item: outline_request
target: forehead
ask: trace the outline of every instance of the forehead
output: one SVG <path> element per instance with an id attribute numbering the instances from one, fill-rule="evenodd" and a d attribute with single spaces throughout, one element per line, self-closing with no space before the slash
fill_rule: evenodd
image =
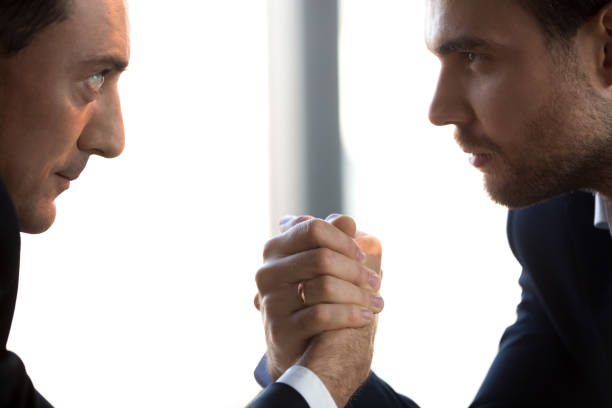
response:
<path id="1" fill-rule="evenodd" d="M 100 54 L 111 55 L 128 63 L 130 53 L 127 10 L 125 0 L 71 0 L 70 5 L 69 18 L 57 26 L 57 34 L 64 46 L 71 48 L 77 58 L 85 58 Z"/>
<path id="2" fill-rule="evenodd" d="M 536 20 L 530 15 L 514 0 L 427 0 L 426 31 L 425 35 L 426 43 L 429 49 L 435 52 L 446 43 L 462 38 L 468 38 L 482 40 L 488 44 L 505 45 L 511 45 L 523 42 L 530 37 L 538 36 L 542 35 Z"/>

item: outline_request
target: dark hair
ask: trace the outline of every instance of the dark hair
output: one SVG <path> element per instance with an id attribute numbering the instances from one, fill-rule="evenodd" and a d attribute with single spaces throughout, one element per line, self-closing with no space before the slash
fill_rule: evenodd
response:
<path id="1" fill-rule="evenodd" d="M 31 43 L 35 36 L 50 25 L 64 21 L 68 16 L 68 4 L 69 0 L 0 0 L 0 55 L 7 57 L 13 56 L 26 47 Z"/>
<path id="2" fill-rule="evenodd" d="M 517 0 L 518 3 L 538 20 L 542 29 L 549 39 L 558 40 L 566 42 L 572 39 L 577 33 L 578 29 L 605 6 L 611 0 Z"/>

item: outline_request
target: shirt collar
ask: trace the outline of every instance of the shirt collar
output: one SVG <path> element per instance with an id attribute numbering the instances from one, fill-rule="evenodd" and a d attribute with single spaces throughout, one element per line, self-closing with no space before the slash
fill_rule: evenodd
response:
<path id="1" fill-rule="evenodd" d="M 611 215 L 612 217 L 612 205 L 601 193 L 596 193 L 595 196 L 594 226 L 599 229 L 610 230 L 610 225 L 612 222 Z"/>

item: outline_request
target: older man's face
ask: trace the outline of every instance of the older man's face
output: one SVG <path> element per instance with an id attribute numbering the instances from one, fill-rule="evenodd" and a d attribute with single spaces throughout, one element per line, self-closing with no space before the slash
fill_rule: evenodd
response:
<path id="1" fill-rule="evenodd" d="M 129 59 L 129 41 L 127 29 L 127 17 L 124 0 L 72 0 L 70 5 L 69 18 L 42 31 L 29 46 L 15 56 L 0 62 L 0 175 L 6 183 L 18 213 L 21 231 L 33 233 L 42 232 L 51 226 L 55 217 L 55 198 L 69 187 L 70 181 L 79 176 L 91 153 L 110 158 L 120 154 L 124 146 L 124 133 L 117 82 Z"/>
<path id="2" fill-rule="evenodd" d="M 563 192 L 581 188 L 598 188 L 612 157 L 609 92 L 595 74 L 604 64 L 598 58 L 606 52 L 604 40 L 600 46 L 581 31 L 574 48 L 568 52 L 559 47 L 551 49 L 535 18 L 522 9 L 514 0 L 429 0 L 427 45 L 441 60 L 441 69 L 438 86 L 430 111 L 430 120 L 437 125 L 456 125 L 456 141 L 471 157 L 471 162 L 483 172 L 486 188 L 494 200 L 512 207 L 525 206 Z M 582 52 L 584 43 L 593 48 Z"/>

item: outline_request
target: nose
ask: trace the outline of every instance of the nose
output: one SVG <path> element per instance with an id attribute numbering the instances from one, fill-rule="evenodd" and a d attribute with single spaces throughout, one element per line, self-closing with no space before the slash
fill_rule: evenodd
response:
<path id="1" fill-rule="evenodd" d="M 474 114 L 466 94 L 465 78 L 457 75 L 450 69 L 443 67 L 440 72 L 437 87 L 429 111 L 429 119 L 431 123 L 437 126 L 454 125 L 464 125 L 470 122 L 473 118 Z"/>
<path id="2" fill-rule="evenodd" d="M 107 158 L 112 158 L 120 155 L 124 148 L 125 142 L 124 128 L 119 94 L 116 88 L 111 91 L 102 93 L 92 108 L 91 117 L 80 137 L 78 141 L 78 146 L 80 150 L 91 154 L 95 154 Z"/>

